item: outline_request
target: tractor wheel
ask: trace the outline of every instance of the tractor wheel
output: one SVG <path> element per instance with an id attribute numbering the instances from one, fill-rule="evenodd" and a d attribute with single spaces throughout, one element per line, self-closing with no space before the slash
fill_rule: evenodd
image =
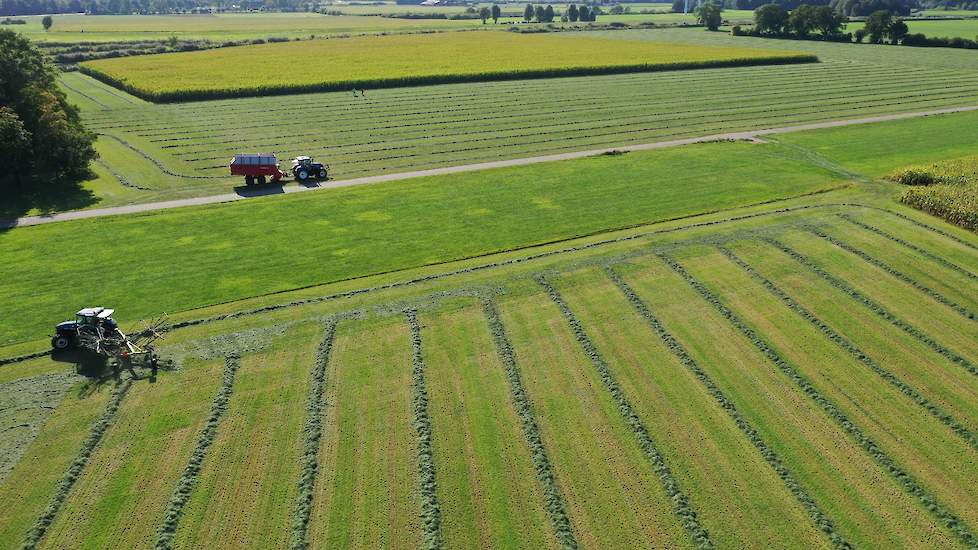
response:
<path id="1" fill-rule="evenodd" d="M 319 178 L 325 180 L 327 177 L 327 171 L 324 169 L 320 169 L 318 174 Z"/>
<path id="2" fill-rule="evenodd" d="M 68 349 L 70 347 L 71 343 L 70 339 L 66 336 L 62 335 L 57 335 L 53 337 L 51 342 L 52 348 L 59 351 Z"/>
<path id="3" fill-rule="evenodd" d="M 300 169 L 296 172 L 295 177 L 300 181 L 305 181 L 309 176 L 307 169 L 303 168 L 304 169 Z"/>
<path id="4" fill-rule="evenodd" d="M 264 176 L 259 176 L 258 181 L 259 184 L 261 185 L 265 185 L 266 183 L 266 177 Z"/>
<path id="5" fill-rule="evenodd" d="M 245 178 L 245 182 L 247 186 L 250 186 L 254 184 L 254 178 L 251 176 L 246 176 Z"/>

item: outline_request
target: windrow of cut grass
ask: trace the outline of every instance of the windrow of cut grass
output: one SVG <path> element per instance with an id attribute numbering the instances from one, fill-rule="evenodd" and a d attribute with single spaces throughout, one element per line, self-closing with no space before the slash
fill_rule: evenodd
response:
<path id="1" fill-rule="evenodd" d="M 875 398 L 874 407 L 879 409 L 877 418 L 889 418 L 893 415 L 880 403 L 899 402 L 902 408 L 908 407 L 896 392 L 873 380 L 863 369 L 871 364 L 879 369 L 870 358 L 730 251 L 722 248 L 716 253 L 707 248 L 681 256 L 683 268 L 699 280 L 752 330 L 763 335 L 795 369 L 831 401 L 838 402 L 844 411 L 855 396 L 862 401 Z M 856 547 L 884 544 L 905 547 L 954 545 L 950 534 L 942 529 L 889 469 L 851 437 L 835 428 L 835 441 L 830 444 L 816 444 L 814 440 L 794 445 L 786 453 L 809 483 L 813 495 L 837 521 L 839 528 Z M 829 417 L 819 415 L 823 422 L 830 421 Z M 796 316 L 802 316 L 808 323 L 800 322 Z"/>
<path id="2" fill-rule="evenodd" d="M 404 546 L 418 548 L 423 540 L 418 489 L 418 456 L 415 444 L 412 393 L 412 352 L 409 328 L 402 315 L 390 318 L 343 321 L 338 325 L 333 347 L 325 400 L 328 406 L 320 450 L 320 461 L 309 531 L 310 547 L 316 548 Z"/>
<path id="3" fill-rule="evenodd" d="M 561 294 L 545 276 L 539 276 L 535 279 L 544 289 L 566 319 L 583 351 L 592 362 L 606 388 L 614 399 L 625 422 L 631 429 L 659 478 L 666 494 L 673 503 L 675 513 L 679 517 L 690 537 L 698 548 L 716 548 L 708 532 L 698 519 L 696 512 L 674 476 L 668 464 L 650 434 L 612 373 L 607 363 L 577 317 L 567 304 Z"/>
<path id="4" fill-rule="evenodd" d="M 425 381 L 429 396 L 429 413 L 431 418 L 433 460 L 437 467 L 437 488 L 443 538 L 447 547 L 554 548 L 557 542 L 547 520 L 542 489 L 535 476 L 531 453 L 520 427 L 520 418 L 512 406 L 506 372 L 495 351 L 482 308 L 468 301 L 464 305 L 437 313 L 420 312 L 419 318 L 424 345 Z"/>
<path id="5" fill-rule="evenodd" d="M 560 549 L 571 550 L 579 547 L 573 531 L 566 507 L 566 502 L 557 483 L 553 465 L 544 446 L 539 427 L 534 417 L 534 412 L 522 382 L 522 378 L 513 348 L 495 303 L 487 298 L 482 305 L 497 353 L 505 368 L 515 409 L 520 418 L 521 426 L 532 457 L 537 479 L 540 483 L 544 492 L 546 509 Z"/>
<path id="6" fill-rule="evenodd" d="M 464 82 L 487 81 L 755 65 L 806 63 L 817 61 L 817 55 L 766 51 L 734 47 L 724 48 L 676 44 L 630 43 L 603 39 L 542 34 L 494 33 L 442 33 L 430 35 L 394 35 L 271 44 L 184 53 L 99 60 L 82 63 L 81 71 L 141 98 L 157 102 L 189 101 L 238 97 L 397 87 Z M 294 61 L 300 58 L 316 60 L 296 67 Z"/>
<path id="7" fill-rule="evenodd" d="M 303 449 L 302 429 L 312 362 L 321 339 L 321 323 L 303 323 L 286 329 L 284 336 L 273 341 L 264 349 L 242 356 L 225 415 L 207 457 L 202 464 L 195 489 L 190 495 L 174 536 L 174 547 L 205 546 L 216 548 L 287 548 L 289 541 L 291 521 L 298 488 L 296 482 L 300 477 L 300 459 Z"/>
<path id="8" fill-rule="evenodd" d="M 835 365 L 844 370 L 833 375 L 834 385 L 827 380 L 809 352 L 781 334 L 789 331 L 785 328 L 775 332 L 780 354 L 791 359 L 794 367 L 806 374 L 809 381 L 867 437 L 876 444 L 877 451 L 866 450 L 945 526 L 954 532 L 958 525 L 971 532 L 978 520 L 970 503 L 976 499 L 975 487 L 965 479 L 973 475 L 976 451 L 936 418 L 896 388 L 879 379 L 841 350 L 835 351 Z M 947 367 L 942 358 L 885 321 L 857 306 L 850 297 L 807 272 L 799 272 L 796 261 L 769 244 L 738 240 L 730 247 L 738 256 L 879 363 L 947 409 L 945 396 L 931 392 L 926 377 L 941 378 Z M 800 323 L 788 326 L 795 334 L 815 331 Z M 943 509 L 930 506 L 935 499 L 943 504 Z M 855 379 L 851 373 L 861 371 L 864 375 Z M 769 324 L 763 324 L 767 337 Z"/>
<path id="9" fill-rule="evenodd" d="M 783 526 L 781 521 L 756 522 L 750 519 L 766 514 L 766 510 L 795 509 L 794 498 L 775 472 L 703 385 L 658 336 L 650 333 L 648 324 L 602 269 L 589 267 L 575 271 L 562 272 L 553 279 L 567 303 L 584 326 L 637 413 L 654 437 L 676 480 L 680 483 L 695 509 L 700 523 L 709 531 L 711 540 L 720 548 L 741 545 L 747 541 L 776 540 Z"/>
<path id="10" fill-rule="evenodd" d="M 41 547 L 54 549 L 91 548 L 151 548 L 171 496 L 193 450 L 197 433 L 205 423 L 210 400 L 220 383 L 222 360 L 204 362 L 188 360 L 178 372 L 160 370 L 155 381 L 137 380 L 119 411 L 117 419 L 92 457 L 90 463 L 69 495 Z"/>
<path id="11" fill-rule="evenodd" d="M 954 512 L 921 487 L 904 472 L 899 472 L 899 467 L 888 460 L 876 443 L 871 440 L 854 424 L 801 373 L 778 352 L 764 337 L 743 321 L 741 317 L 724 304 L 715 293 L 694 277 L 682 266 L 669 256 L 660 253 L 659 257 L 667 264 L 725 319 L 769 361 L 788 377 L 800 390 L 816 404 L 844 430 L 891 471 L 896 471 L 896 477 L 900 478 L 911 491 L 918 494 L 923 502 L 964 545 L 975 545 L 978 540 L 971 528 L 953 513 Z M 831 537 L 836 546 L 849 547 L 848 543 L 834 529 L 828 518 L 821 519 L 815 518 L 818 526 Z M 816 506 L 813 500 L 810 506 Z"/>
<path id="12" fill-rule="evenodd" d="M 74 386 L 48 418 L 28 448 L 0 486 L 0 546 L 7 548 L 18 548 L 51 501 L 52 496 L 63 481 L 65 473 L 79 454 L 79 450 L 113 394 L 107 387 L 93 388 L 84 382 Z"/>

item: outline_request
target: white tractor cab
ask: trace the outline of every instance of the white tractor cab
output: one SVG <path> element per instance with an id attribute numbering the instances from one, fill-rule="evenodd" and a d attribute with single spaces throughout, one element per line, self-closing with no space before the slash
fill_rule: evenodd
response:
<path id="1" fill-rule="evenodd" d="M 78 310 L 74 321 L 65 321 L 56 325 L 56 333 L 52 338 L 52 347 L 57 350 L 64 350 L 77 345 L 82 337 L 86 337 L 98 339 L 115 336 L 118 332 L 118 323 L 111 317 L 115 310 L 101 307 L 91 307 Z"/>
<path id="2" fill-rule="evenodd" d="M 299 156 L 292 160 L 291 172 L 295 180 L 302 182 L 308 179 L 313 179 L 326 180 L 328 177 L 328 165 L 314 162 L 312 158 L 308 156 Z"/>

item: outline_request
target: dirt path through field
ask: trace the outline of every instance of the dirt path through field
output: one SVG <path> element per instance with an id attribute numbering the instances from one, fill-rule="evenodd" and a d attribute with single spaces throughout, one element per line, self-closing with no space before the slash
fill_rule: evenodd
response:
<path id="1" fill-rule="evenodd" d="M 371 184 L 429 176 L 449 174 L 582 158 L 604 154 L 615 151 L 628 152 L 668 148 L 698 143 L 737 140 L 761 141 L 762 137 L 768 135 L 872 123 L 978 110 L 978 105 L 840 120 L 731 133 L 716 134 L 690 138 L 616 147 L 479 163 L 323 182 L 317 185 L 296 185 L 279 187 L 255 188 L 246 193 L 233 193 L 157 202 L 58 213 L 47 215 L 22 217 L 15 220 L 0 220 L 0 228 L 22 227 L 55 222 L 153 211 L 180 207 L 221 203 L 266 196 Z"/>

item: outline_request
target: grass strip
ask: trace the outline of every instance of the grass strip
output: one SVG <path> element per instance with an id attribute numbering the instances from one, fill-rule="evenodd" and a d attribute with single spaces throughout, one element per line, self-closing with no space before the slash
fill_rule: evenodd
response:
<path id="1" fill-rule="evenodd" d="M 698 548 L 710 549 L 715 547 L 705 527 L 701 525 L 696 513 L 648 431 L 611 372 L 606 362 L 578 319 L 555 287 L 543 275 L 536 275 L 536 280 L 546 291 L 570 325 L 576 338 L 598 372 L 607 389 L 613 397 L 624 420 L 634 433 L 642 450 L 650 461 L 666 494 L 674 504 L 674 511 L 681 521 L 684 527 L 696 543 Z"/>
<path id="2" fill-rule="evenodd" d="M 717 296 L 673 259 L 663 254 L 657 255 L 682 277 L 702 298 L 708 302 L 766 357 L 801 389 L 803 393 L 823 409 L 829 416 L 908 490 L 963 543 L 970 547 L 978 547 L 978 540 L 966 524 L 949 510 L 898 465 L 873 441 L 838 409 L 834 403 L 823 395 L 770 345 L 738 316 L 719 300 Z M 840 535 L 826 531 L 837 545 L 842 544 L 849 547 Z M 831 523 L 819 524 L 824 528 L 832 528 Z"/>
<path id="3" fill-rule="evenodd" d="M 879 209 L 881 210 L 919 227 L 940 235 L 966 247 L 970 248 L 974 250 L 978 250 L 978 245 L 961 238 L 937 227 L 924 223 L 904 214 L 886 209 Z"/>
<path id="4" fill-rule="evenodd" d="M 227 410 L 237 371 L 240 366 L 240 358 L 236 355 L 230 355 L 225 358 L 225 366 L 222 384 L 212 404 L 210 414 L 199 436 L 184 473 L 178 481 L 167 507 L 163 522 L 158 531 L 155 546 L 156 550 L 172 550 L 175 535 L 184 508 L 190 497 L 208 452 L 216 437 L 218 428 Z"/>
<path id="5" fill-rule="evenodd" d="M 501 318 L 492 300 L 486 299 L 483 303 L 484 312 L 500 359 L 505 368 L 510 387 L 513 403 L 521 422 L 522 429 L 530 451 L 537 477 L 543 488 L 546 509 L 560 547 L 566 550 L 573 550 L 579 547 L 571 527 L 571 522 L 566 510 L 566 504 L 556 481 L 556 476 L 542 440 L 538 426 L 534 418 L 532 407 L 523 385 L 515 355 Z"/>
<path id="6" fill-rule="evenodd" d="M 21 550 L 33 550 L 37 548 L 54 520 L 72 488 L 80 477 L 94 451 L 113 422 L 122 402 L 132 385 L 133 379 L 127 378 L 118 384 L 103 413 L 93 426 L 87 438 L 83 443 L 78 455 L 69 467 L 56 490 L 46 510 L 36 521 L 27 534 L 21 546 Z"/>
<path id="7" fill-rule="evenodd" d="M 337 322 L 334 317 L 326 322 L 323 339 L 317 350 L 307 403 L 307 417 L 303 432 L 303 453 L 301 459 L 301 470 L 294 509 L 291 535 L 290 550 L 304 550 L 309 547 L 308 530 L 313 504 L 315 486 L 319 467 L 319 450 L 323 429 L 324 390 L 326 385 L 327 371 L 331 356 Z"/>
<path id="8" fill-rule="evenodd" d="M 815 226 L 803 226 L 804 229 L 846 251 L 851 253 L 920 291 L 942 304 L 954 310 L 966 318 L 973 320 L 978 319 L 978 314 L 953 301 L 931 288 L 926 286 L 909 276 L 878 259 L 873 257 L 859 249 L 825 233 Z"/>
<path id="9" fill-rule="evenodd" d="M 840 214 L 840 217 L 849 222 L 883 237 L 891 241 L 901 245 L 951 270 L 961 274 L 973 280 L 978 280 L 978 275 L 964 268 L 926 250 L 874 226 L 862 222 L 845 214 Z M 972 248 L 977 248 L 972 245 L 956 238 L 953 240 Z M 953 237 L 948 234 L 941 232 L 944 236 Z"/>
<path id="10" fill-rule="evenodd" d="M 813 325 L 826 337 L 908 397 L 942 422 L 974 448 L 978 451 L 978 437 L 947 413 L 889 371 L 881 366 L 853 343 L 837 332 L 790 296 L 770 280 L 766 278 L 733 252 L 725 247 L 719 247 L 720 252 L 789 308 Z"/>
<path id="11" fill-rule="evenodd" d="M 844 549 L 852 549 L 851 545 L 837 532 L 831 519 L 827 517 L 790 472 L 777 454 L 763 439 L 760 434 L 739 411 L 734 404 L 722 391 L 675 337 L 666 328 L 634 291 L 611 266 L 607 266 L 606 271 L 611 279 L 641 316 L 645 318 L 652 329 L 660 338 L 664 344 L 701 383 L 727 413 L 783 481 L 788 489 L 808 513 L 818 528 L 825 533 L 835 548 Z M 675 263 L 660 255 L 671 267 Z M 684 271 L 679 274 L 685 279 L 690 276 Z"/>
<path id="12" fill-rule="evenodd" d="M 425 384 L 425 367 L 422 351 L 421 326 L 417 318 L 417 310 L 406 310 L 405 315 L 410 325 L 412 346 L 414 426 L 417 433 L 419 484 L 422 508 L 421 513 L 424 529 L 423 549 L 436 550 L 444 547 L 441 529 L 441 515 L 437 497 L 435 468 L 432 445 L 432 427 L 428 409 L 429 399 Z"/>
<path id="13" fill-rule="evenodd" d="M 809 258 L 773 238 L 768 237 L 764 240 L 807 268 L 820 278 L 865 306 L 879 316 L 918 340 L 953 363 L 959 365 L 973 375 L 978 376 L 978 368 L 967 359 L 944 346 L 922 331 L 911 324 L 901 319 L 878 303 L 840 279 L 828 273 Z"/>

